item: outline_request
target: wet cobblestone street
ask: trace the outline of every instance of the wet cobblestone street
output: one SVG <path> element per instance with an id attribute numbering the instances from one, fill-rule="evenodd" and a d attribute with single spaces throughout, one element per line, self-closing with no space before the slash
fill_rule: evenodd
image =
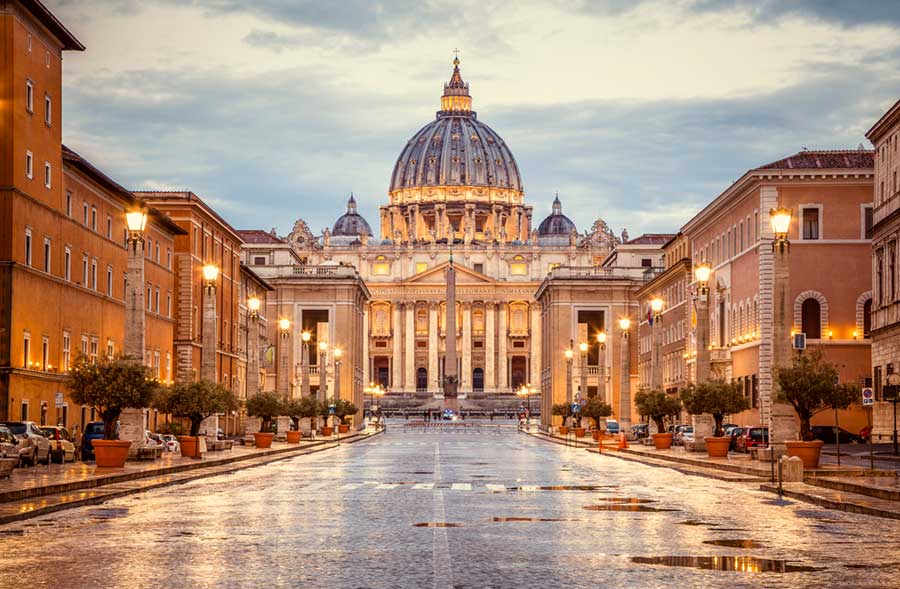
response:
<path id="1" fill-rule="evenodd" d="M 401 422 L 373 440 L 306 456 L 0 527 L 0 579 L 23 581 L 29 587 L 474 587 L 896 587 L 900 579 L 900 554 L 893 552 L 900 539 L 900 527 L 893 522 L 781 500 L 752 484 L 715 481 L 547 443 L 506 428 L 471 428 L 459 431 L 404 430 Z"/>

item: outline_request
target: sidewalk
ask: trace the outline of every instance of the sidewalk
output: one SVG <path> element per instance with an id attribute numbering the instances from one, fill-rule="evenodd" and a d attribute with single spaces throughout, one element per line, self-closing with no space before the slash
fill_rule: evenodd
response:
<path id="1" fill-rule="evenodd" d="M 14 470 L 12 478 L 0 481 L 0 525 L 78 506 L 100 503 L 109 499 L 150 489 L 226 473 L 338 447 L 337 440 L 319 440 L 302 441 L 298 444 L 274 443 L 270 449 L 257 449 L 253 447 L 235 446 L 233 450 L 208 453 L 204 459 L 185 458 L 178 454 L 169 453 L 154 461 L 128 461 L 124 468 L 98 468 L 92 464 L 79 463 L 67 465 L 40 466 Z M 356 443 L 385 430 L 349 434 L 341 437 L 341 443 Z"/>

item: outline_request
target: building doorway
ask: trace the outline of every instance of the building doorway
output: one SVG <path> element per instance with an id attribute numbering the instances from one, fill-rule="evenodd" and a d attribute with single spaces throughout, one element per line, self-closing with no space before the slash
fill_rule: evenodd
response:
<path id="1" fill-rule="evenodd" d="M 484 388 L 484 372 L 483 368 L 477 367 L 473 369 L 472 376 L 472 385 L 473 391 L 482 392 Z"/>
<path id="2" fill-rule="evenodd" d="M 527 358 L 523 356 L 512 356 L 510 366 L 511 374 L 510 383 L 512 390 L 516 390 L 523 385 L 526 384 L 527 372 Z"/>
<path id="3" fill-rule="evenodd" d="M 417 391 L 427 391 L 428 387 L 428 378 L 427 369 L 423 367 L 417 368 L 416 379 L 416 387 Z"/>
<path id="4" fill-rule="evenodd" d="M 385 356 L 377 356 L 373 358 L 373 381 L 385 388 L 389 388 L 391 384 L 389 380 L 390 376 L 390 359 Z"/>

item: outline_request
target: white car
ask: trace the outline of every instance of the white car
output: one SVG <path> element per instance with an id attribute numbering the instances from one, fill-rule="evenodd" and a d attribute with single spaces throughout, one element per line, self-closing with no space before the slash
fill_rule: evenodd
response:
<path id="1" fill-rule="evenodd" d="M 173 453 L 180 452 L 180 444 L 177 439 L 174 435 L 163 435 L 161 436 L 164 441 L 166 445 L 166 450 Z"/>

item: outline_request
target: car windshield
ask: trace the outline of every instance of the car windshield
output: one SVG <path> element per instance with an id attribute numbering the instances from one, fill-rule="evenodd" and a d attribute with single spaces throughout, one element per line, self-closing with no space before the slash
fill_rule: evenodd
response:
<path id="1" fill-rule="evenodd" d="M 26 424 L 22 423 L 7 423 L 6 425 L 11 432 L 17 435 L 22 435 L 26 433 Z"/>
<path id="2" fill-rule="evenodd" d="M 56 439 L 56 432 L 57 432 L 56 428 L 40 428 L 41 434 L 50 439 Z M 62 437 L 61 433 L 60 435 L 61 439 Z"/>

